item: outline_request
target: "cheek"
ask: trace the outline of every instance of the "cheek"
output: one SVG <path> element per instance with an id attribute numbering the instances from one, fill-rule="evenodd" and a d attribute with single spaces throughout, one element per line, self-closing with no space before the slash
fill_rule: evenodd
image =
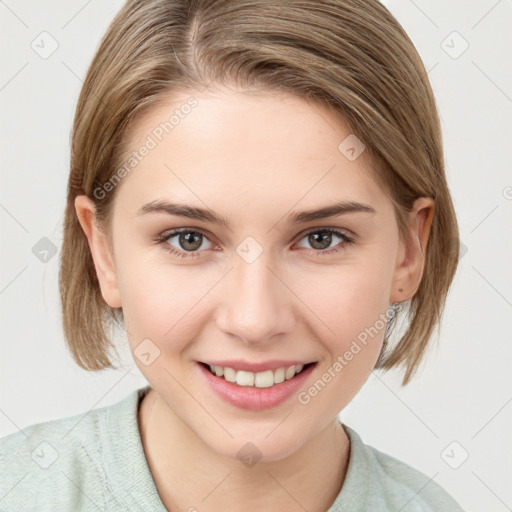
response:
<path id="1" fill-rule="evenodd" d="M 388 307 L 386 291 L 387 287 L 383 285 L 382 274 L 379 279 L 377 268 L 372 271 L 365 266 L 365 272 L 358 272 L 353 266 L 330 275 L 324 279 L 315 279 L 314 283 L 319 286 L 309 287 L 307 306 L 318 315 L 318 322 L 311 315 L 309 325 L 315 325 L 313 335 L 323 346 L 325 357 L 315 382 L 299 396 L 299 402 L 303 404 L 316 403 L 313 409 L 304 408 L 314 414 L 317 407 L 329 410 L 333 416 L 346 407 L 363 386 L 374 368 L 382 347 L 386 326 L 386 314 Z"/>
<path id="2" fill-rule="evenodd" d="M 210 280 L 205 276 L 200 277 L 192 267 L 180 268 L 160 262 L 139 260 L 133 255 L 119 266 L 118 275 L 124 318 L 132 349 L 145 338 L 153 339 L 161 348 L 165 342 L 166 347 L 172 346 L 173 351 L 179 351 L 184 348 L 200 327 L 198 315 L 204 313 L 201 300 L 215 284 L 215 279 Z"/>
<path id="3" fill-rule="evenodd" d="M 315 276 L 301 277 L 299 281 L 302 287 L 299 296 L 305 298 L 305 303 L 312 310 L 337 334 L 346 333 L 342 338 L 346 339 L 347 334 L 353 335 L 357 334 L 357 330 L 373 325 L 381 313 L 387 311 L 392 273 L 389 264 L 382 260 L 373 263 L 362 261 L 336 267 L 330 267 L 322 273 L 317 272 Z"/>
<path id="4" fill-rule="evenodd" d="M 300 288 L 297 292 L 298 297 L 303 297 L 309 311 L 307 318 L 310 325 L 314 325 L 314 335 L 324 346 L 329 356 L 325 363 L 328 368 L 341 358 L 342 372 L 337 365 L 336 375 L 343 373 L 343 377 L 335 379 L 344 382 L 343 386 L 354 385 L 354 389 L 365 381 L 375 364 L 381 349 L 386 327 L 386 314 L 389 304 L 390 285 L 392 281 L 393 262 L 390 256 L 376 257 L 373 250 L 366 259 L 360 258 L 336 267 L 327 267 L 313 277 L 303 277 L 295 283 L 300 283 Z"/>

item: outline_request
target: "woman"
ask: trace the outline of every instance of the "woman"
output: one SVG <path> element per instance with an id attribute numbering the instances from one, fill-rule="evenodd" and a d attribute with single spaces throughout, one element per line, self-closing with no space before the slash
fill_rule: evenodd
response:
<path id="1" fill-rule="evenodd" d="M 135 362 L 150 384 L 117 404 L 76 417 L 36 425 L 1 440 L 2 464 L 9 468 L 4 507 L 62 507 L 74 510 L 351 510 L 461 510 L 452 497 L 427 476 L 364 443 L 355 431 L 339 421 L 338 415 L 358 392 L 374 369 L 404 368 L 404 385 L 413 377 L 440 316 L 458 261 L 457 223 L 445 177 L 440 128 L 435 102 L 421 59 L 396 19 L 377 1 L 147 1 L 128 1 L 111 24 L 89 69 L 76 110 L 60 275 L 64 331 L 71 352 L 81 367 L 92 371 L 112 367 L 109 328 L 114 320 L 125 327 Z M 408 320 L 403 332 L 396 333 L 396 316 Z"/>

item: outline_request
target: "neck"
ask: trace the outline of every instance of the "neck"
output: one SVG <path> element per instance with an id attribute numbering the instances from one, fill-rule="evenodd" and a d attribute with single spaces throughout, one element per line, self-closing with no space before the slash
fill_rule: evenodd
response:
<path id="1" fill-rule="evenodd" d="M 323 512 L 330 507 L 341 490 L 347 469 L 350 452 L 349 440 L 341 424 L 336 420 L 290 455 L 278 461 L 260 461 L 253 465 L 243 465 L 240 460 L 226 457 L 215 452 L 171 412 L 155 391 L 151 389 L 141 402 L 138 415 L 142 442 L 151 473 L 163 504 L 169 510 L 212 512 L 241 509 L 242 503 L 244 512 L 275 510 Z"/>

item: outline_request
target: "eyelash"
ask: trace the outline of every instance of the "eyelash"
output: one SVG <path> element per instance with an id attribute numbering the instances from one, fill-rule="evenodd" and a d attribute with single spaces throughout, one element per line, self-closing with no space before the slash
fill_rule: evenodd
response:
<path id="1" fill-rule="evenodd" d="M 194 258 L 200 256 L 201 251 L 191 251 L 189 252 L 179 251 L 168 244 L 169 240 L 180 233 L 193 233 L 200 234 L 209 240 L 209 239 L 205 232 L 199 229 L 181 228 L 183 229 L 173 230 L 169 232 L 164 232 L 156 237 L 155 242 L 163 245 L 164 250 L 180 258 Z M 344 240 L 334 248 L 325 250 L 319 250 L 309 249 L 312 251 L 319 257 L 327 256 L 339 252 L 344 249 L 346 245 L 354 244 L 355 240 L 355 237 L 349 235 L 342 231 L 336 229 L 328 228 L 320 229 L 316 228 L 305 233 L 299 241 L 314 233 L 324 233 L 333 234 Z"/>

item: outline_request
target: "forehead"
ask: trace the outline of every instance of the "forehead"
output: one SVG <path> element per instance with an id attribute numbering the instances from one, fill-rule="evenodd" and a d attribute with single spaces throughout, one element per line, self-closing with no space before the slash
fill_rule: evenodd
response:
<path id="1" fill-rule="evenodd" d="M 356 160 L 347 158 L 345 141 L 358 144 L 345 120 L 323 105 L 290 94 L 271 92 L 242 92 L 223 89 L 204 93 L 190 91 L 174 94 L 147 113 L 134 126 L 129 136 L 127 155 L 145 146 L 151 147 L 123 180 L 118 195 L 134 211 L 143 203 L 166 197 L 179 202 L 214 208 L 214 203 L 251 215 L 256 205 L 260 211 L 289 209 L 300 202 L 302 207 L 312 207 L 342 200 L 357 201 L 376 204 L 383 200 L 383 194 L 370 172 L 372 163 L 365 151 Z"/>

